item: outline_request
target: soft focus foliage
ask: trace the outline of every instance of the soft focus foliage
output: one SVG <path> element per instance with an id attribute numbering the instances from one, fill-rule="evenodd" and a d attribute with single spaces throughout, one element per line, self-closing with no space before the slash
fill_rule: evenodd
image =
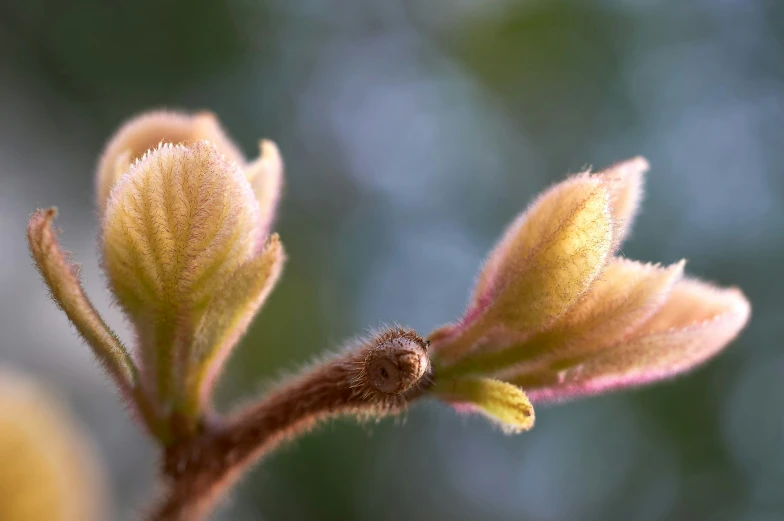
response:
<path id="1" fill-rule="evenodd" d="M 6 369 L 0 369 L 0 483 L 0 520 L 5 521 L 104 521 L 104 507 L 107 500 L 103 473 L 90 442 L 65 408 L 51 393 L 29 379 Z"/>
<path id="2" fill-rule="evenodd" d="M 582 173 L 552 187 L 510 226 L 482 269 L 467 313 L 459 323 L 439 329 L 431 335 L 437 379 L 444 380 L 434 393 L 449 401 L 456 401 L 445 390 L 449 389 L 447 382 L 473 375 L 491 376 L 521 386 L 534 401 L 558 401 L 653 382 L 693 368 L 727 345 L 746 324 L 751 307 L 739 289 L 719 289 L 695 280 L 680 280 L 683 262 L 666 269 L 612 257 L 630 227 L 642 194 L 642 174 L 649 167 L 643 158 L 634 158 L 596 174 Z"/>

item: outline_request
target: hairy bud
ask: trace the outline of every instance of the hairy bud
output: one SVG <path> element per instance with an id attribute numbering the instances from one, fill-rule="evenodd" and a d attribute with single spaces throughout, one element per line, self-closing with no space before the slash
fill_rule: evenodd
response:
<path id="1" fill-rule="evenodd" d="M 379 393 L 386 395 L 397 396 L 401 395 L 417 385 L 430 369 L 430 362 L 427 352 L 427 342 L 412 330 L 397 328 L 393 328 L 380 333 L 369 342 L 370 346 L 364 359 L 362 369 L 356 379 L 355 386 L 368 390 L 373 389 Z"/>
<path id="2" fill-rule="evenodd" d="M 152 434 L 164 442 L 194 433 L 210 409 L 212 389 L 228 356 L 271 291 L 286 259 L 278 237 L 269 233 L 282 184 L 283 164 L 277 148 L 271 141 L 261 141 L 261 156 L 249 164 L 223 131 L 215 117 L 208 113 L 189 114 L 155 111 L 130 120 L 109 142 L 99 164 L 96 179 L 98 209 L 101 217 L 100 241 L 104 268 L 114 297 L 135 328 L 135 353 L 131 355 L 88 300 L 79 283 L 78 271 L 56 241 L 51 225 L 56 210 L 39 210 L 29 219 L 28 236 L 31 253 L 56 303 L 62 308 L 116 382 Z"/>

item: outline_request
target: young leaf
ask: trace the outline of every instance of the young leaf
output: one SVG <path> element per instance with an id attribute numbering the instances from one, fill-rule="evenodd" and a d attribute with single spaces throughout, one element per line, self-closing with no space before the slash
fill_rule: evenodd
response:
<path id="1" fill-rule="evenodd" d="M 520 388 L 505 382 L 488 378 L 458 377 L 459 378 L 437 380 L 436 384 L 431 391 L 435 396 L 455 406 L 458 410 L 473 411 L 479 412 L 498 424 L 506 433 L 516 433 L 528 430 L 533 427 L 535 420 L 534 409 L 524 392 Z"/>

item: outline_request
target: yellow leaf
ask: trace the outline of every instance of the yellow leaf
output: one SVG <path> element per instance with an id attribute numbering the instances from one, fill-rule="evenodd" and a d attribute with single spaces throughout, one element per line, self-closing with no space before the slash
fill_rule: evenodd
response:
<path id="1" fill-rule="evenodd" d="M 258 205 L 242 171 L 226 161 L 212 143 L 200 142 L 188 148 L 180 145 L 162 145 L 144 156 L 113 190 L 102 226 L 102 247 L 107 275 L 120 303 L 133 315 L 142 305 L 146 309 L 167 309 L 173 306 L 186 307 L 202 307 L 235 270 L 259 249 L 264 237 L 258 225 L 259 213 Z"/>
<path id="2" fill-rule="evenodd" d="M 464 377 L 451 379 L 437 380 L 436 385 L 430 390 L 436 397 L 452 404 L 459 410 L 475 410 L 481 413 L 501 426 L 507 433 L 516 433 L 528 430 L 533 427 L 535 420 L 534 409 L 524 392 L 518 387 L 501 381 L 485 378 Z"/>
<path id="3" fill-rule="evenodd" d="M 489 267 L 497 266 L 490 291 L 494 294 L 486 315 L 523 331 L 538 330 L 562 314 L 585 292 L 604 267 L 612 245 L 612 223 L 607 190 L 603 183 L 589 178 L 579 177 L 563 183 L 544 195 L 518 225 L 514 224 L 494 253 Z"/>

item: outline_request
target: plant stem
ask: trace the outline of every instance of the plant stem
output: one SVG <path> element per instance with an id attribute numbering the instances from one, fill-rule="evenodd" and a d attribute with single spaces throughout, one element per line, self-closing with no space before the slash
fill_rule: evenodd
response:
<path id="1" fill-rule="evenodd" d="M 205 519 L 216 505 L 253 464 L 282 443 L 305 433 L 322 420 L 344 415 L 375 419 L 404 411 L 409 402 L 422 395 L 424 389 L 431 381 L 425 341 L 406 329 L 396 332 L 415 336 L 417 341 L 405 342 L 407 336 L 390 347 L 383 334 L 358 348 L 315 367 L 269 394 L 258 403 L 216 425 L 206 427 L 198 436 L 174 444 L 166 449 L 162 472 L 168 489 L 148 517 L 148 521 L 199 521 Z M 378 366 L 375 362 L 380 356 L 391 360 L 395 365 L 383 365 L 385 378 L 390 369 L 397 370 L 405 385 L 391 394 L 377 390 L 378 381 L 367 369 Z"/>

